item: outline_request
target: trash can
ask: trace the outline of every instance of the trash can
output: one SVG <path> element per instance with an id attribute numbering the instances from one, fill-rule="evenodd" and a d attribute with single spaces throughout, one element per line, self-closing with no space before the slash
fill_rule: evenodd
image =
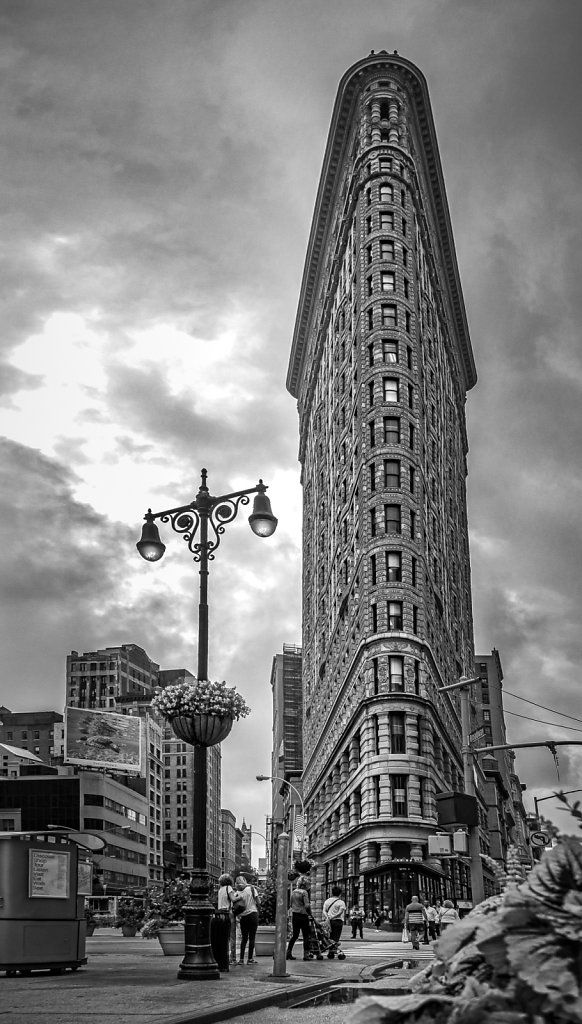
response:
<path id="1" fill-rule="evenodd" d="M 220 971 L 225 972 L 229 972 L 229 948 L 230 926 L 230 915 L 228 910 L 215 911 L 211 919 L 210 934 L 212 952 Z"/>

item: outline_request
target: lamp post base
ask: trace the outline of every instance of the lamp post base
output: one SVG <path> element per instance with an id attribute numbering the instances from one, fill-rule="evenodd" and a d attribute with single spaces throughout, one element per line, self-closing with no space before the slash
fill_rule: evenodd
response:
<path id="1" fill-rule="evenodd" d="M 213 954 L 210 938 L 210 925 L 214 910 L 207 897 L 208 885 L 204 888 L 204 883 L 200 877 L 193 883 L 192 902 L 186 905 L 184 909 L 185 919 L 185 953 L 184 958 L 179 967 L 177 975 L 178 979 L 187 980 L 220 980 L 220 971 Z"/>

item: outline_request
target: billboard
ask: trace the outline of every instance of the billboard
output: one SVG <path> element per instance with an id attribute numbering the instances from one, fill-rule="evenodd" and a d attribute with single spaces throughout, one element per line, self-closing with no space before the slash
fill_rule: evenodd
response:
<path id="1" fill-rule="evenodd" d="M 115 771 L 141 774 L 141 722 L 139 718 L 106 711 L 90 710 L 81 708 L 65 707 L 65 762 L 82 766 L 104 768 Z"/>

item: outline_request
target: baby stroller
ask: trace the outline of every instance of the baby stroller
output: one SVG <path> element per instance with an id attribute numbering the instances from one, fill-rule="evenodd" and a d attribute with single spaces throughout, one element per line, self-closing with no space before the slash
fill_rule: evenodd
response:
<path id="1" fill-rule="evenodd" d="M 327 933 L 325 927 L 312 917 L 310 919 L 310 933 L 309 952 L 319 960 L 322 960 L 325 952 L 330 960 L 336 957 L 341 960 L 345 959 L 345 955 L 339 942 L 333 941 Z"/>

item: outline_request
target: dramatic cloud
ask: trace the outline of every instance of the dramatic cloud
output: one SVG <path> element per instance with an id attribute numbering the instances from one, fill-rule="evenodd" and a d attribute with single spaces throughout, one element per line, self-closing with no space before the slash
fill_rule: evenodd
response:
<path id="1" fill-rule="evenodd" d="M 348 67 L 371 50 L 397 50 L 417 63 L 429 83 L 479 381 L 468 397 L 469 495 L 476 650 L 499 649 L 508 691 L 581 719 L 578 676 L 582 655 L 580 619 L 580 469 L 582 145 L 579 126 L 582 9 L 576 0 L 542 0 L 320 0 L 139 1 L 5 0 L 0 6 L 2 232 L 0 236 L 0 429 L 2 446 L 3 634 L 4 679 L 0 701 L 16 710 L 63 706 L 66 655 L 70 651 L 134 641 L 165 667 L 196 667 L 197 570 L 179 536 L 166 537 L 167 557 L 155 566 L 140 562 L 134 546 L 143 512 L 185 503 L 195 495 L 204 465 L 215 493 L 267 482 L 280 527 L 271 541 L 257 541 L 240 517 L 226 532 L 211 573 L 211 673 L 238 684 L 253 707 L 253 715 L 234 730 L 223 750 L 223 803 L 259 828 L 269 805 L 269 788 L 255 785 L 255 773 L 269 769 L 271 728 L 269 677 L 272 658 L 284 642 L 300 643 L 300 494 L 296 411 L 285 380 L 308 232 L 337 83 Z M 577 738 L 580 725 L 508 696 L 505 709 L 543 721 L 507 716 L 510 740 Z M 557 783 L 549 752 L 519 754 L 516 765 L 531 794 L 547 795 Z M 572 789 L 582 780 L 579 747 L 560 752 L 561 784 Z"/>

